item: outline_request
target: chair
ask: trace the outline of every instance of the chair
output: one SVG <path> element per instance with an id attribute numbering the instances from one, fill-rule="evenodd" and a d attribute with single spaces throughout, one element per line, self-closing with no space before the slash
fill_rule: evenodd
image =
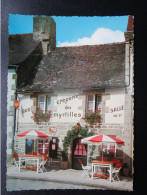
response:
<path id="1" fill-rule="evenodd" d="M 117 164 L 113 170 L 112 171 L 112 179 L 114 183 L 116 178 L 116 181 L 120 181 L 119 177 L 118 176 L 119 173 L 121 168 L 123 167 L 123 164 Z M 110 176 L 110 170 L 108 170 L 109 174 Z"/>
<path id="2" fill-rule="evenodd" d="M 18 154 L 16 153 L 14 154 L 12 154 L 12 161 L 16 167 L 20 167 L 19 166 Z"/>
<path id="3" fill-rule="evenodd" d="M 44 158 L 39 164 L 39 171 L 41 171 L 41 173 L 46 172 L 47 172 L 47 171 L 45 167 L 46 162 L 47 164 L 48 158 L 47 156 L 44 156 Z"/>
<path id="4" fill-rule="evenodd" d="M 88 172 L 91 168 L 91 166 L 84 166 L 80 159 L 78 159 L 78 160 L 81 165 L 83 170 L 84 170 L 82 174 L 80 175 L 83 176 L 88 175 Z"/>

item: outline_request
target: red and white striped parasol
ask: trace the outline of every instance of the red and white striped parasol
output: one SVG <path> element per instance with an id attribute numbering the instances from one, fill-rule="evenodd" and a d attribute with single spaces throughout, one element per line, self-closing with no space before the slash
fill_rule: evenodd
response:
<path id="1" fill-rule="evenodd" d="M 97 135 L 93 136 L 81 139 L 81 143 L 85 144 L 85 143 L 90 144 L 94 143 L 92 144 L 99 144 L 102 143 L 100 144 L 105 143 L 114 143 L 115 145 L 118 144 L 124 144 L 124 141 L 123 141 L 112 136 L 106 135 Z M 102 154 L 103 156 L 103 153 Z"/>
<path id="2" fill-rule="evenodd" d="M 119 144 L 123 144 L 125 142 L 121 140 L 111 136 L 107 135 L 95 135 L 97 136 L 93 136 L 86 138 L 85 138 L 81 140 L 83 142 L 81 143 L 88 142 L 99 143 L 104 142 L 115 143 Z"/>
<path id="3" fill-rule="evenodd" d="M 38 139 L 43 138 L 43 139 L 47 138 L 45 139 L 49 138 L 49 135 L 46 134 L 36 130 L 28 130 L 30 131 L 26 131 L 16 135 L 18 136 L 16 137 L 25 138 L 34 139 Z"/>

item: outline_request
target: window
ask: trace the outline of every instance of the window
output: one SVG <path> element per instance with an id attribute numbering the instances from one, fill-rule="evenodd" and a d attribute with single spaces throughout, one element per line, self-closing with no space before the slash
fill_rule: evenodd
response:
<path id="1" fill-rule="evenodd" d="M 49 152 L 49 141 L 47 140 L 38 140 L 38 153 L 40 154 L 44 154 L 42 153 L 48 154 Z"/>
<path id="2" fill-rule="evenodd" d="M 49 96 L 39 96 L 38 99 L 38 107 L 39 107 L 45 112 L 49 112 L 47 111 L 51 110 L 51 97 Z"/>
<path id="3" fill-rule="evenodd" d="M 94 95 L 88 95 L 87 98 L 87 111 L 91 110 L 95 111 L 95 110 L 100 108 L 101 110 L 102 104 L 102 97 L 100 95 L 96 94 Z"/>
<path id="4" fill-rule="evenodd" d="M 80 139 L 79 139 L 77 144 L 76 145 L 74 152 L 74 155 L 87 155 L 87 150 L 86 145 L 82 144 Z"/>

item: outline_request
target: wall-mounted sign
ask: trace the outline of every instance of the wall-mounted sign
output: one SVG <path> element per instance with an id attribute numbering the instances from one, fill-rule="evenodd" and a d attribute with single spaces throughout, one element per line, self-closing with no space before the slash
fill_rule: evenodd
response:
<path id="1" fill-rule="evenodd" d="M 49 130 L 52 134 L 53 133 L 57 131 L 58 130 L 54 127 L 50 127 Z"/>
<path id="2" fill-rule="evenodd" d="M 19 102 L 20 101 L 16 100 L 15 99 L 14 104 L 15 109 L 18 109 L 19 107 Z"/>

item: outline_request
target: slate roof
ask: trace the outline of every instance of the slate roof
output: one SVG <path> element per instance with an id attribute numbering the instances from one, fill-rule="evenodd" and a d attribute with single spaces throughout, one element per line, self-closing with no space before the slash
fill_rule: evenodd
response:
<path id="1" fill-rule="evenodd" d="M 24 61 L 34 50 L 39 44 L 41 42 L 34 42 L 33 39 L 33 34 L 29 33 L 31 34 L 19 34 L 9 35 L 9 65 L 17 65 Z"/>
<path id="2" fill-rule="evenodd" d="M 44 92 L 53 90 L 68 89 L 97 89 L 125 87 L 125 43 L 123 42 L 121 43 L 116 43 L 99 45 L 66 47 L 58 47 L 51 52 L 41 58 L 38 62 L 35 71 L 34 77 L 30 77 L 30 82 L 29 79 L 24 83 L 20 80 L 18 80 L 18 85 L 19 91 Z M 28 73 L 26 68 L 24 76 Z M 20 70 L 19 75 L 22 75 L 21 72 Z"/>

